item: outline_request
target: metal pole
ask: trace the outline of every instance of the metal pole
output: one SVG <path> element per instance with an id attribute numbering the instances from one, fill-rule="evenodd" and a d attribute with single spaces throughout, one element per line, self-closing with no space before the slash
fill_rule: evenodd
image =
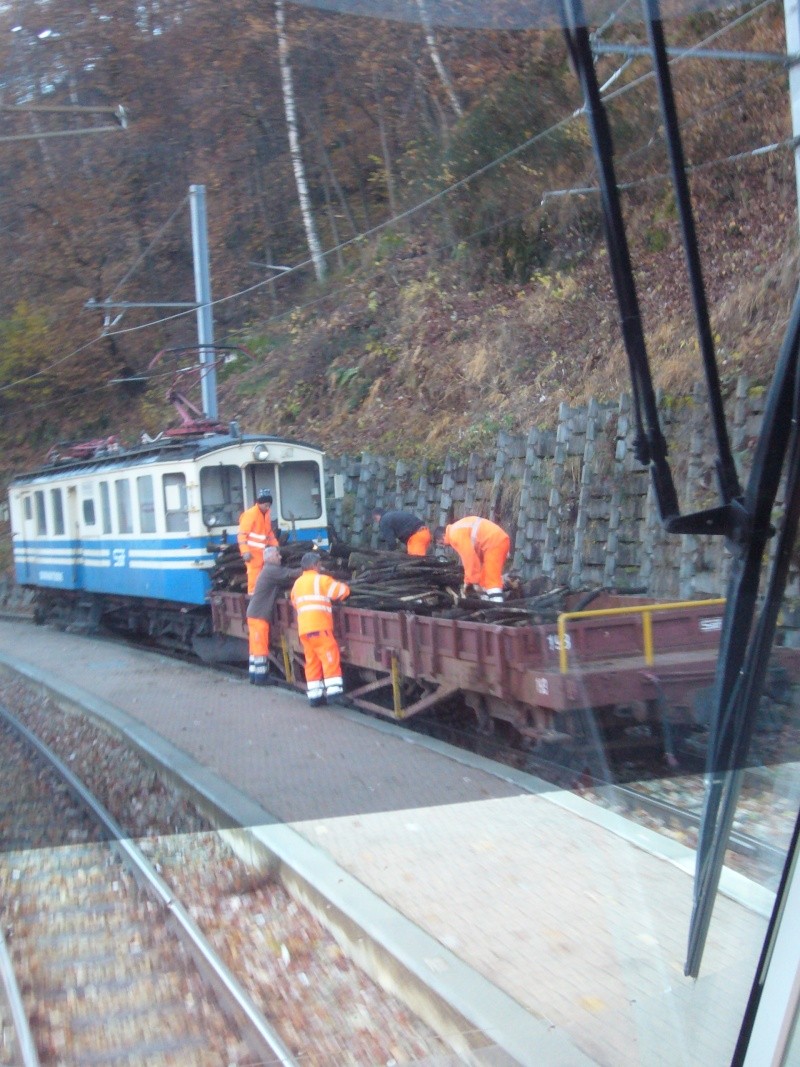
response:
<path id="1" fill-rule="evenodd" d="M 205 197 L 205 185 L 191 185 L 189 190 L 191 215 L 195 287 L 197 306 L 197 325 L 200 362 L 208 365 L 201 378 L 203 415 L 212 420 L 217 417 L 216 377 L 215 369 L 213 321 L 211 307 L 211 294 Z"/>
<path id="2" fill-rule="evenodd" d="M 788 74 L 793 135 L 797 137 L 800 133 L 800 67 L 795 60 L 800 48 L 800 16 L 798 12 L 798 0 L 784 0 L 784 13 L 786 46 L 787 54 L 790 58 L 789 75 Z M 798 220 L 800 224 L 800 144 L 794 149 L 796 190 L 798 205 Z"/>

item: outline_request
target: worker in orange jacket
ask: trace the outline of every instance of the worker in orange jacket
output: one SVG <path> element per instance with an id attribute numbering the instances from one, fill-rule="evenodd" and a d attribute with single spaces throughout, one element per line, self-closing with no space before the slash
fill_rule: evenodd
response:
<path id="1" fill-rule="evenodd" d="M 305 657 L 305 673 L 309 706 L 319 707 L 329 701 L 334 702 L 343 695 L 343 682 L 339 647 L 333 632 L 333 620 L 332 601 L 342 600 L 351 594 L 349 586 L 321 572 L 321 560 L 316 552 L 307 552 L 301 559 L 302 573 L 294 583 L 290 596 L 297 615 L 298 630 Z"/>
<path id="2" fill-rule="evenodd" d="M 458 554 L 464 567 L 464 587 L 461 592 L 466 594 L 468 585 L 475 585 L 484 589 L 484 598 L 492 601 L 503 602 L 503 568 L 510 551 L 510 537 L 499 525 L 487 519 L 476 516 L 467 516 L 445 527 L 438 527 L 435 532 L 436 544 L 451 546 Z"/>
<path id="3" fill-rule="evenodd" d="M 273 498 L 268 490 L 263 489 L 258 492 L 255 505 L 240 514 L 237 540 L 241 554 L 246 566 L 247 576 L 247 593 L 252 594 L 264 562 L 264 550 L 267 545 L 278 547 L 278 541 L 272 528 L 271 509 Z"/>

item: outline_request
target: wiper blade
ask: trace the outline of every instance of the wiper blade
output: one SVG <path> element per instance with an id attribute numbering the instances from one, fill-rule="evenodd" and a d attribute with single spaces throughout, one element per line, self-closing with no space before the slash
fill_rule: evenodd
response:
<path id="1" fill-rule="evenodd" d="M 582 0 L 563 0 L 562 19 L 567 46 L 582 88 L 597 168 L 606 239 L 629 369 L 636 426 L 636 456 L 650 471 L 661 520 L 669 533 L 725 536 L 734 555 L 715 684 L 707 770 L 707 793 L 698 851 L 693 913 L 685 973 L 697 976 L 766 670 L 800 515 L 800 448 L 795 428 L 800 409 L 798 401 L 798 351 L 800 347 L 800 293 L 796 301 L 779 359 L 746 492 L 742 492 L 730 446 L 708 310 L 658 0 L 642 0 L 662 112 L 697 331 L 717 449 L 716 465 L 720 505 L 685 515 L 681 515 L 658 412 L 615 173 L 612 136 L 595 69 L 591 41 Z M 786 456 L 789 460 L 784 520 L 761 614 L 754 624 L 767 543 L 775 533 L 771 520 Z"/>

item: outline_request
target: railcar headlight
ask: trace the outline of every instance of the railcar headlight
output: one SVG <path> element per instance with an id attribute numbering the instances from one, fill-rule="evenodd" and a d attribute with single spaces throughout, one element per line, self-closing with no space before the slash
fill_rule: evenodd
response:
<path id="1" fill-rule="evenodd" d="M 258 443 L 253 447 L 252 454 L 255 461 L 262 462 L 269 458 L 269 447 L 264 443 Z"/>

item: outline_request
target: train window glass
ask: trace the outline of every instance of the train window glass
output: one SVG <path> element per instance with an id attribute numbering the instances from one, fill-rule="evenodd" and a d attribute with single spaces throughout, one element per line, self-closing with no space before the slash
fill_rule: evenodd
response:
<path id="1" fill-rule="evenodd" d="M 30 522 L 32 519 L 32 501 L 30 496 L 26 496 L 24 499 L 24 517 L 27 522 Z"/>
<path id="2" fill-rule="evenodd" d="M 319 467 L 315 462 L 309 461 L 280 465 L 280 518 L 284 521 L 318 519 L 322 514 L 322 500 Z"/>
<path id="3" fill-rule="evenodd" d="M 115 490 L 117 511 L 118 533 L 130 533 L 133 531 L 131 502 L 130 485 L 128 479 L 115 481 Z"/>
<path id="4" fill-rule="evenodd" d="M 163 480 L 164 506 L 166 519 L 166 528 L 168 532 L 185 532 L 189 530 L 188 504 L 185 476 L 181 473 L 165 474 Z"/>
<path id="5" fill-rule="evenodd" d="M 156 523 L 153 480 L 151 475 L 136 477 L 139 508 L 140 530 L 143 533 L 153 533 L 156 529 Z"/>
<path id="6" fill-rule="evenodd" d="M 82 516 L 84 525 L 88 527 L 96 525 L 96 516 L 94 498 L 86 496 L 82 501 Z"/>
<path id="7" fill-rule="evenodd" d="M 105 535 L 112 533 L 111 505 L 109 485 L 106 481 L 99 482 L 100 491 L 101 507 L 102 531 Z"/>
<path id="8" fill-rule="evenodd" d="M 238 467 L 229 465 L 203 467 L 200 474 L 201 501 L 203 521 L 207 527 L 215 527 L 237 525 L 244 506 L 243 488 L 241 471 Z"/>
<path id="9" fill-rule="evenodd" d="M 250 466 L 247 470 L 247 478 L 248 502 L 254 503 L 258 492 L 263 489 L 269 490 L 278 502 L 275 490 L 276 484 L 276 468 L 274 464 L 258 463 Z M 273 514 L 277 510 L 273 507 Z"/>
<path id="10" fill-rule="evenodd" d="M 65 526 L 62 493 L 60 489 L 56 488 L 51 490 L 51 500 L 53 519 L 53 533 L 63 535 L 65 532 Z"/>
<path id="11" fill-rule="evenodd" d="M 45 497 L 43 491 L 36 491 L 34 495 L 36 522 L 36 534 L 41 536 L 47 534 L 47 528 L 45 506 Z"/>

